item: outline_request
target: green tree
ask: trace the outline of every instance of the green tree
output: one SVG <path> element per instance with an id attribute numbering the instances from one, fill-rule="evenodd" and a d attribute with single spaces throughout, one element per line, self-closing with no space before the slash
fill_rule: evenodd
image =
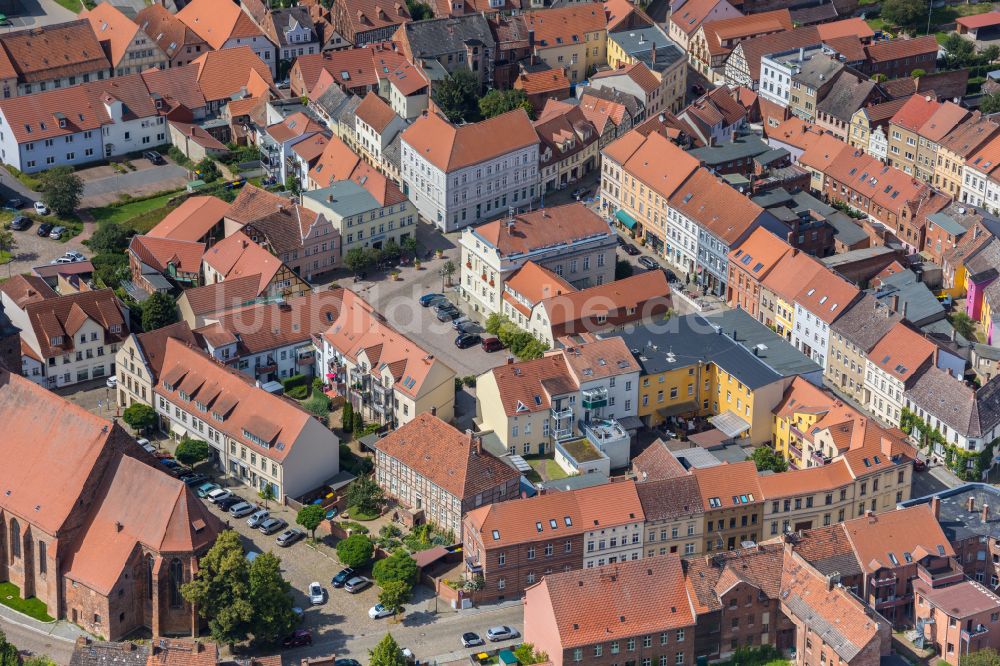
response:
<path id="1" fill-rule="evenodd" d="M 374 551 L 374 547 L 370 538 L 364 534 L 355 533 L 338 542 L 336 548 L 338 557 L 343 564 L 352 568 L 358 568 L 366 566 L 370 563 Z"/>
<path id="2" fill-rule="evenodd" d="M 45 655 L 35 655 L 22 660 L 22 666 L 57 666 L 56 662 L 47 656 Z M 0 664 L 2 664 L 2 660 L 0 660 Z"/>
<path id="3" fill-rule="evenodd" d="M 532 643 L 523 643 L 514 649 L 514 654 L 517 659 L 519 664 L 526 665 L 548 662 L 548 655 L 544 652 L 536 651 Z"/>
<path id="4" fill-rule="evenodd" d="M 18 649 L 14 644 L 7 641 L 5 633 L 0 629 L 0 666 L 19 666 L 19 653 Z"/>
<path id="5" fill-rule="evenodd" d="M 141 322 L 144 330 L 148 332 L 170 325 L 178 321 L 178 312 L 176 304 L 172 297 L 162 292 L 156 292 L 151 295 L 142 303 L 141 308 L 142 313 Z"/>
<path id="6" fill-rule="evenodd" d="M 363 476 L 356 479 L 348 489 L 346 499 L 349 507 L 355 507 L 365 514 L 371 515 L 380 513 L 385 501 L 384 493 L 375 480 L 367 476 Z"/>
<path id="7" fill-rule="evenodd" d="M 968 340 L 975 340 L 975 332 L 976 322 L 967 313 L 960 311 L 955 311 L 948 318 L 950 322 L 955 329 L 957 333 Z"/>
<path id="8" fill-rule="evenodd" d="M 373 568 L 373 577 L 380 586 L 384 587 L 387 583 L 399 581 L 411 586 L 417 583 L 419 572 L 415 559 L 407 551 L 400 549 L 388 557 L 376 562 Z"/>
<path id="9" fill-rule="evenodd" d="M 354 412 L 352 420 L 352 429 L 355 434 L 359 436 L 363 434 L 364 424 L 363 415 L 359 412 Z"/>
<path id="10" fill-rule="evenodd" d="M 315 531 L 325 518 L 325 511 L 321 505 L 309 504 L 301 508 L 298 512 L 296 518 L 296 523 L 301 526 L 310 531 L 312 537 L 315 538 Z"/>
<path id="11" fill-rule="evenodd" d="M 479 95 L 480 84 L 476 76 L 468 68 L 459 68 L 450 74 L 432 88 L 432 95 L 435 102 L 448 119 L 453 123 L 462 121 L 471 122 L 479 119 L 479 110 L 477 102 Z"/>
<path id="12" fill-rule="evenodd" d="M 128 259 L 123 250 L 116 250 L 114 253 L 104 252 L 95 255 L 91 260 L 96 274 L 105 285 L 112 288 L 118 287 L 122 280 L 127 279 L 130 275 Z M 93 248 L 93 238 L 90 242 Z"/>
<path id="13" fill-rule="evenodd" d="M 911 71 L 911 78 L 918 78 L 922 77 L 926 75 L 926 71 L 922 69 L 918 68 Z"/>
<path id="14" fill-rule="evenodd" d="M 449 260 L 442 266 L 442 273 L 446 279 L 448 287 L 452 285 L 452 278 L 457 271 L 457 267 L 455 265 L 453 261 Z"/>
<path id="15" fill-rule="evenodd" d="M 239 534 L 231 529 L 220 534 L 212 548 L 199 560 L 199 569 L 192 580 L 181 587 L 182 594 L 188 602 L 195 605 L 200 616 L 207 620 L 211 637 L 217 642 L 232 646 L 245 640 L 253 628 L 255 616 L 250 587 L 250 565 L 244 554 Z"/>
<path id="16" fill-rule="evenodd" d="M 524 90 L 518 89 L 512 89 L 504 91 L 494 89 L 479 99 L 478 104 L 481 115 L 485 118 L 491 118 L 521 107 L 532 117 L 534 111 Z"/>
<path id="17" fill-rule="evenodd" d="M 299 196 L 302 192 L 302 188 L 301 181 L 298 176 L 293 174 L 289 177 L 287 185 L 290 192 L 295 196 Z"/>
<path id="18" fill-rule="evenodd" d="M 977 58 L 975 51 L 975 46 L 973 42 L 960 36 L 953 32 L 947 35 L 942 41 L 941 46 L 945 53 L 945 58 L 946 64 L 949 69 L 958 69 L 966 67 L 974 63 Z"/>
<path id="19" fill-rule="evenodd" d="M 4 229 L 0 229 L 0 254 L 8 254 L 12 255 L 17 246 L 17 240 L 12 231 Z M 8 278 L 11 274 L 11 265 L 13 262 L 13 255 L 8 263 Z"/>
<path id="20" fill-rule="evenodd" d="M 881 18 L 887 23 L 914 31 L 927 18 L 927 4 L 921 0 L 886 0 L 882 3 Z"/>
<path id="21" fill-rule="evenodd" d="M 344 264 L 352 273 L 358 273 L 363 271 L 371 266 L 374 258 L 371 252 L 365 248 L 351 248 L 344 256 Z"/>
<path id="22" fill-rule="evenodd" d="M 1000 666 L 1000 654 L 993 647 L 980 650 L 964 655 L 960 659 L 960 666 Z"/>
<path id="23" fill-rule="evenodd" d="M 378 596 L 378 602 L 391 612 L 394 617 L 403 610 L 403 605 L 409 601 L 412 593 L 412 586 L 404 581 L 390 581 L 381 586 Z"/>
<path id="24" fill-rule="evenodd" d="M 58 215 L 64 217 L 72 216 L 80 203 L 84 187 L 82 179 L 74 173 L 72 167 L 66 166 L 60 166 L 48 170 L 41 175 L 41 199 Z"/>
<path id="25" fill-rule="evenodd" d="M 997 60 L 1000 55 L 1000 46 L 995 45 L 991 45 L 979 52 L 979 60 L 980 64 L 989 64 Z"/>
<path id="26" fill-rule="evenodd" d="M 267 508 L 269 501 L 276 501 L 276 493 L 272 484 L 269 483 L 259 490 L 258 496 L 265 504 L 265 508 Z"/>
<path id="27" fill-rule="evenodd" d="M 406 4 L 412 21 L 419 21 L 433 18 L 433 11 L 429 5 L 415 0 L 407 0 Z"/>
<path id="28" fill-rule="evenodd" d="M 985 95 L 982 99 L 978 108 L 984 114 L 990 114 L 1000 112 L 1000 93 L 994 93 L 989 95 Z"/>
<path id="29" fill-rule="evenodd" d="M 617 258 L 615 266 L 615 280 L 621 280 L 632 276 L 634 272 L 634 268 L 630 262 Z"/>
<path id="30" fill-rule="evenodd" d="M 369 662 L 370 666 L 407 666 L 406 660 L 400 647 L 391 634 L 387 633 L 385 637 L 369 652 L 370 656 Z"/>
<path id="31" fill-rule="evenodd" d="M 196 168 L 200 173 L 200 179 L 207 183 L 213 182 L 221 177 L 221 172 L 215 161 L 208 157 L 205 157 L 204 159 L 197 163 Z"/>
<path id="32" fill-rule="evenodd" d="M 175 458 L 183 464 L 191 466 L 208 459 L 210 454 L 210 448 L 208 443 L 203 440 L 184 438 L 178 445 L 175 451 Z"/>
<path id="33" fill-rule="evenodd" d="M 253 601 L 254 613 L 251 625 L 251 630 L 255 641 L 266 644 L 274 644 L 291 632 L 298 620 L 297 614 L 293 611 L 293 598 L 290 591 L 290 584 L 281 575 L 281 560 L 271 552 L 266 552 L 254 559 L 249 571 L 249 585 L 250 597 Z"/>
<path id="34" fill-rule="evenodd" d="M 99 255 L 104 253 L 113 254 L 119 254 L 124 252 L 128 245 L 131 234 L 129 230 L 114 222 L 105 222 L 100 225 L 88 242 L 89 247 L 94 253 Z"/>
<path id="35" fill-rule="evenodd" d="M 341 416 L 341 422 L 342 430 L 345 434 L 353 432 L 353 405 L 349 402 L 345 402 Z"/>
<path id="36" fill-rule="evenodd" d="M 415 236 L 408 236 L 401 241 L 401 247 L 404 252 L 412 257 L 416 258 L 418 246 Z"/>
<path id="37" fill-rule="evenodd" d="M 782 456 L 773 449 L 766 445 L 762 445 L 755 449 L 751 457 L 758 471 L 763 471 L 770 470 L 777 473 L 787 471 L 788 467 L 787 462 Z"/>
<path id="38" fill-rule="evenodd" d="M 497 312 L 489 314 L 485 323 L 485 330 L 492 335 L 497 336 L 505 323 L 509 323 L 509 320 L 505 316 Z"/>
<path id="39" fill-rule="evenodd" d="M 138 402 L 133 404 L 124 410 L 122 417 L 125 422 L 137 432 L 143 432 L 156 425 L 157 421 L 157 416 L 155 410 L 149 406 Z"/>

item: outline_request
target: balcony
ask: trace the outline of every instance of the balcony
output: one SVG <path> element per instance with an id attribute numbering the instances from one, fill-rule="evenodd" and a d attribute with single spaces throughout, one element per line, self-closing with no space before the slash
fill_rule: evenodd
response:
<path id="1" fill-rule="evenodd" d="M 972 639 L 989 632 L 989 628 L 983 624 L 979 624 L 971 629 L 963 629 L 961 632 L 962 640 L 969 641 Z"/>
<path id="2" fill-rule="evenodd" d="M 559 441 L 567 439 L 574 437 L 573 428 L 561 428 L 559 429 L 555 429 L 552 431 L 552 435 L 555 440 Z"/>
<path id="3" fill-rule="evenodd" d="M 299 355 L 296 360 L 296 366 L 309 366 L 313 365 L 314 361 L 314 355 Z"/>
<path id="4" fill-rule="evenodd" d="M 890 574 L 887 576 L 882 578 L 874 579 L 871 583 L 876 587 L 881 587 L 889 585 L 895 585 L 897 581 L 897 578 L 895 574 Z"/>
<path id="5" fill-rule="evenodd" d="M 277 370 L 277 365 L 273 358 L 268 357 L 265 362 L 260 363 L 254 367 L 254 372 L 257 376 L 274 372 Z"/>
<path id="6" fill-rule="evenodd" d="M 798 461 L 802 459 L 802 451 L 798 447 L 791 444 L 788 444 L 787 448 L 789 453 Z"/>
<path id="7" fill-rule="evenodd" d="M 822 466 L 827 464 L 832 460 L 829 458 L 825 458 L 821 453 L 813 451 L 810 456 L 810 460 L 818 466 Z"/>
<path id="8" fill-rule="evenodd" d="M 552 418 L 558 421 L 569 418 L 572 418 L 574 413 L 572 407 L 558 408 L 554 407 L 550 410 Z"/>
<path id="9" fill-rule="evenodd" d="M 904 605 L 913 601 L 913 595 L 890 595 L 882 598 L 875 597 L 875 609 L 878 610 L 896 606 Z"/>
<path id="10" fill-rule="evenodd" d="M 917 574 L 918 578 L 934 588 L 946 586 L 964 580 L 964 575 L 957 562 L 952 558 L 948 558 L 947 560 L 939 561 L 929 566 L 925 566 L 922 564 L 917 564 Z"/>
<path id="11" fill-rule="evenodd" d="M 474 559 L 470 557 L 466 557 L 465 562 L 467 571 L 473 574 L 482 574 L 483 570 L 483 566 L 479 561 Z"/>
<path id="12" fill-rule="evenodd" d="M 608 404 L 608 392 L 606 387 L 600 387 L 598 388 L 585 390 L 581 392 L 582 398 L 582 404 L 585 409 L 595 409 L 603 407 Z"/>

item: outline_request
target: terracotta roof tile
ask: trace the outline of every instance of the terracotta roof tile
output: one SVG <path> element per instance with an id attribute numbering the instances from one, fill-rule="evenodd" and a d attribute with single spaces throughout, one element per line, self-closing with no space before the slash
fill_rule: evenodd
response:
<path id="1" fill-rule="evenodd" d="M 355 111 L 356 117 L 369 126 L 376 132 L 380 134 L 387 128 L 390 123 L 398 117 L 391 107 L 374 92 L 369 92 L 362 101 Z"/>
<path id="2" fill-rule="evenodd" d="M 556 70 L 542 70 L 535 72 L 522 72 L 515 81 L 513 85 L 514 88 L 524 90 L 526 94 L 533 95 L 554 92 L 569 92 L 570 82 L 562 68 Z"/>
<path id="3" fill-rule="evenodd" d="M 829 23 L 824 23 L 816 25 L 817 31 L 821 40 L 825 41 L 841 37 L 852 36 L 861 38 L 868 41 L 874 37 L 874 32 L 864 19 L 856 17 L 852 17 Z"/>
<path id="4" fill-rule="evenodd" d="M 125 59 L 127 50 L 141 28 L 111 3 L 100 3 L 94 9 L 82 11 L 78 16 L 88 20 L 95 35 L 105 48 L 112 66 L 117 67 Z"/>
<path id="5" fill-rule="evenodd" d="M 658 438 L 632 460 L 632 468 L 641 486 L 647 482 L 651 483 L 668 479 L 675 479 L 686 476 L 688 473 L 686 469 L 671 452 L 666 443 Z M 700 496 L 697 501 L 697 511 L 702 511 Z M 644 493 L 640 492 L 640 496 L 642 499 Z M 696 482 L 694 489 L 697 493 Z"/>
<path id="6" fill-rule="evenodd" d="M 595 3 L 582 3 L 547 9 L 525 12 L 523 20 L 528 29 L 534 31 L 536 48 L 543 50 L 549 48 L 556 48 L 575 43 L 585 43 L 587 33 L 606 31 L 607 25 L 607 18 L 603 8 Z"/>
<path id="7" fill-rule="evenodd" d="M 406 5 L 402 0 L 340 0 L 345 4 L 343 13 L 355 33 L 361 33 L 410 22 L 411 16 Z"/>
<path id="8" fill-rule="evenodd" d="M 57 79 L 105 70 L 109 70 L 111 66 L 87 19 L 81 19 L 62 23 L 5 33 L 0 38 L 2 46 L 18 74 L 21 81 L 31 83 L 53 79 Z"/>
<path id="9" fill-rule="evenodd" d="M 137 15 L 135 21 L 139 26 L 160 48 L 171 60 L 179 54 L 187 53 L 186 48 L 201 45 L 207 46 L 207 42 L 190 29 L 175 15 L 161 5 L 155 3 L 143 8 Z"/>
<path id="10" fill-rule="evenodd" d="M 519 310 L 526 316 L 530 316 L 532 307 L 537 303 L 545 299 L 558 294 L 576 292 L 575 288 L 561 277 L 532 261 L 528 261 L 508 277 L 505 282 L 504 300 Z M 529 301 L 531 305 L 527 307 L 506 290 L 506 286 Z"/>
<path id="11" fill-rule="evenodd" d="M 707 16 L 725 0 L 688 0 L 670 15 L 670 21 L 676 25 L 685 33 L 689 35 L 693 33 L 700 27 Z"/>
<path id="12" fill-rule="evenodd" d="M 705 22 L 702 26 L 710 53 L 714 55 L 722 55 L 731 51 L 733 46 L 725 46 L 725 42 L 729 40 L 741 41 L 747 38 L 789 30 L 793 28 L 791 16 L 788 9 L 781 9 L 762 13 Z"/>
<path id="13" fill-rule="evenodd" d="M 92 320 L 104 330 L 104 344 L 114 344 L 122 342 L 128 334 L 127 323 L 122 313 L 122 307 L 111 288 L 63 295 L 27 304 L 23 307 L 34 332 L 40 353 L 45 359 L 67 353 L 74 349 L 75 334 L 86 320 Z M 112 327 L 117 327 L 117 332 L 112 332 Z"/>
<path id="14" fill-rule="evenodd" d="M 420 117 L 401 134 L 403 143 L 440 169 L 448 173 L 469 166 L 539 143 L 538 137 L 524 109 L 517 109 L 489 119 L 456 127 L 436 113 L 429 113 Z"/>
<path id="15" fill-rule="evenodd" d="M 910 39 L 897 39 L 886 41 L 882 41 L 866 46 L 866 51 L 871 61 L 876 63 L 915 57 L 930 53 L 936 54 L 939 48 L 936 39 L 932 34 Z"/>
<path id="16" fill-rule="evenodd" d="M 699 161 L 670 141 L 659 133 L 651 133 L 631 155 L 623 165 L 623 169 L 633 177 L 641 181 L 662 197 L 671 197 L 681 186 L 699 167 Z"/>
<path id="17" fill-rule="evenodd" d="M 177 18 L 209 44 L 215 51 L 223 48 L 229 39 L 258 37 L 267 39 L 246 13 L 242 11 L 239 4 L 214 0 L 191 0 L 177 14 Z"/>
<path id="18" fill-rule="evenodd" d="M 519 473 L 504 462 L 476 445 L 470 436 L 430 414 L 425 412 L 374 443 L 374 447 L 452 495 L 465 500 L 496 487 L 519 479 Z"/>
<path id="19" fill-rule="evenodd" d="M 676 554 L 550 575 L 545 576 L 539 586 L 528 593 L 528 603 L 546 604 L 550 607 L 562 648 L 566 650 L 639 635 L 693 627 L 695 620 L 687 595 L 680 558 Z"/>
<path id="20" fill-rule="evenodd" d="M 147 234 L 152 237 L 188 241 L 198 241 L 205 237 L 216 225 L 220 224 L 230 208 L 229 204 L 213 196 L 195 196 L 187 199 L 179 206 L 172 211 Z"/>
<path id="21" fill-rule="evenodd" d="M 905 563 L 905 555 L 910 554 L 915 562 L 929 555 L 936 557 L 946 556 L 953 557 L 955 553 L 948 539 L 928 505 L 919 505 L 908 508 L 855 518 L 844 522 L 843 527 L 858 560 L 865 571 L 874 572 L 881 568 L 894 568 Z M 890 553 L 894 556 L 899 564 L 893 564 Z"/>
<path id="22" fill-rule="evenodd" d="M 185 290 L 180 298 L 186 299 L 190 308 L 195 316 L 203 316 L 228 310 L 235 307 L 240 307 L 253 302 L 259 294 L 260 277 L 256 275 L 250 275 L 243 277 L 235 278 L 214 284 Z"/>
<path id="23" fill-rule="evenodd" d="M 0 284 L 0 293 L 4 294 L 18 307 L 23 309 L 26 305 L 50 298 L 54 298 L 59 295 L 40 277 L 29 275 L 15 275 Z"/>
<path id="24" fill-rule="evenodd" d="M 197 81 L 205 98 L 210 101 L 227 100 L 245 91 L 256 97 L 260 90 L 274 90 L 274 84 L 269 68 L 247 45 L 218 51 L 209 51 L 190 63 L 197 73 Z M 204 0 L 209 3 L 215 0 Z"/>
<path id="25" fill-rule="evenodd" d="M 179 272 L 190 273 L 200 273 L 201 259 L 205 249 L 205 243 L 141 235 L 132 236 L 128 250 L 144 263 L 163 273 L 168 270 L 168 264 L 172 264 Z"/>
<path id="26" fill-rule="evenodd" d="M 794 551 L 821 573 L 825 575 L 836 574 L 846 577 L 861 576 L 863 572 L 856 558 L 851 544 L 847 536 L 842 523 L 804 531 L 792 542 Z"/>
<path id="27" fill-rule="evenodd" d="M 691 471 L 698 481 L 704 510 L 727 508 L 762 502 L 763 496 L 758 481 L 759 476 L 752 460 L 733 464 L 726 463 L 708 468 L 697 468 Z M 718 506 L 712 505 L 716 501 L 720 502 Z"/>
<path id="28" fill-rule="evenodd" d="M 796 297 L 795 302 L 828 324 L 832 323 L 856 300 L 861 296 L 861 291 L 851 283 L 842 278 L 836 272 L 825 269 L 820 271 L 810 280 L 804 282 L 800 291 Z"/>
<path id="29" fill-rule="evenodd" d="M 497 385 L 503 409 L 508 416 L 549 410 L 552 397 L 569 394 L 576 391 L 578 386 L 571 375 L 565 357 L 561 354 L 553 354 L 537 359 L 499 366 L 490 370 Z"/>
<path id="30" fill-rule="evenodd" d="M 638 316 L 654 316 L 651 310 L 653 301 L 657 299 L 661 300 L 664 308 L 669 307 L 671 300 L 671 291 L 665 273 L 661 271 L 647 271 L 626 278 L 580 290 L 569 291 L 543 299 L 543 306 L 551 326 L 555 326 L 585 318 L 607 316 L 609 320 L 616 316 L 621 316 L 631 308 L 636 308 Z M 637 311 L 645 305 L 645 312 Z"/>
<path id="31" fill-rule="evenodd" d="M 926 361 L 936 358 L 937 346 L 902 322 L 897 322 L 868 354 L 869 360 L 886 372 L 905 383 Z"/>
<path id="32" fill-rule="evenodd" d="M 185 344 L 197 345 L 197 341 L 188 324 L 182 321 L 148 332 L 135 334 L 135 340 L 152 373 L 153 385 L 158 382 L 166 346 L 166 339 L 171 338 L 179 340 Z"/>
<path id="33" fill-rule="evenodd" d="M 780 592 L 781 571 L 784 559 L 783 544 L 763 544 L 753 549 L 741 549 L 690 558 L 685 560 L 687 579 L 697 605 L 705 612 L 721 610 L 720 595 L 725 594 L 736 582 L 742 582 L 757 588 L 769 599 L 778 599 Z"/>
<path id="34" fill-rule="evenodd" d="M 743 237 L 764 212 L 761 207 L 718 178 L 706 169 L 700 168 L 670 196 L 670 206 L 729 245 Z"/>
<path id="35" fill-rule="evenodd" d="M 253 241 L 244 232 L 238 231 L 215 244 L 203 255 L 203 261 L 221 275 L 224 280 L 252 275 L 256 275 L 259 281 L 257 295 L 263 294 L 273 278 L 284 264 L 281 260 Z"/>
<path id="36" fill-rule="evenodd" d="M 648 480 L 638 483 L 636 487 L 647 522 L 689 519 L 703 513 L 697 479 L 686 474 L 657 480 Z M 660 445 L 656 448 L 666 448 Z M 683 466 L 677 464 L 683 471 Z M 674 457 L 669 457 L 676 461 Z"/>
<path id="37" fill-rule="evenodd" d="M 254 354 L 298 343 L 310 343 L 313 337 L 324 333 L 340 316 L 343 298 L 343 289 L 333 291 L 309 292 L 302 295 L 284 299 L 280 304 L 275 302 L 259 303 L 231 309 L 214 317 L 217 327 L 239 341 L 241 352 Z M 204 327 L 195 332 L 203 335 Z"/>

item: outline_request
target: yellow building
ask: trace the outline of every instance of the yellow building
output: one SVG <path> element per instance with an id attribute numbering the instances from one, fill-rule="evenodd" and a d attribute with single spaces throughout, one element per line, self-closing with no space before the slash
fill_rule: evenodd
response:
<path id="1" fill-rule="evenodd" d="M 589 3 L 568 5 L 564 7 L 525 12 L 524 19 L 527 30 L 534 33 L 534 54 L 553 69 L 565 69 L 571 82 L 575 84 L 585 79 L 597 68 L 607 63 L 607 19 L 602 5 Z"/>
<path id="2" fill-rule="evenodd" d="M 961 193 L 963 167 L 967 159 L 1000 132 L 1000 126 L 976 110 L 970 118 L 956 127 L 943 138 L 939 145 L 933 176 L 933 184 L 938 190 L 947 194 L 958 201 Z"/>
<path id="3" fill-rule="evenodd" d="M 645 113 L 649 116 L 665 111 L 676 113 L 684 107 L 687 71 L 685 53 L 679 45 L 668 37 L 662 29 L 654 25 L 610 34 L 607 40 L 607 64 L 613 69 L 620 69 L 641 62 L 649 69 L 659 82 L 659 92 L 653 96 L 660 103 L 652 108 L 647 108 Z"/>
<path id="4" fill-rule="evenodd" d="M 638 383 L 637 414 L 648 426 L 655 426 L 672 417 L 708 416 L 715 426 L 729 437 L 742 438 L 753 444 L 769 443 L 772 439 L 772 411 L 781 401 L 785 390 L 799 373 L 820 378 L 822 369 L 743 310 L 730 310 L 707 319 L 697 315 L 689 315 L 671 320 L 669 327 L 646 324 L 622 335 L 627 347 L 632 349 L 642 369 Z M 759 353 L 761 347 L 767 350 L 766 354 Z"/>

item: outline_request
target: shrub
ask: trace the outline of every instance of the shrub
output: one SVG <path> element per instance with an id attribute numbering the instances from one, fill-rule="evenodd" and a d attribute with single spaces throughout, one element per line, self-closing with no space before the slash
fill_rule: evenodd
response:
<path id="1" fill-rule="evenodd" d="M 340 541 L 336 546 L 338 558 L 347 566 L 354 568 L 358 568 L 366 566 L 370 563 L 374 550 L 373 544 L 371 540 L 367 535 L 359 533 L 353 533 L 348 537 Z"/>
<path id="2" fill-rule="evenodd" d="M 308 386 L 308 376 L 301 374 L 294 375 L 282 380 L 282 384 L 286 392 L 290 389 L 299 386 Z"/>
<path id="3" fill-rule="evenodd" d="M 303 400 L 308 397 L 309 393 L 308 387 L 303 385 L 297 385 L 285 390 L 285 395 L 296 400 Z"/>

